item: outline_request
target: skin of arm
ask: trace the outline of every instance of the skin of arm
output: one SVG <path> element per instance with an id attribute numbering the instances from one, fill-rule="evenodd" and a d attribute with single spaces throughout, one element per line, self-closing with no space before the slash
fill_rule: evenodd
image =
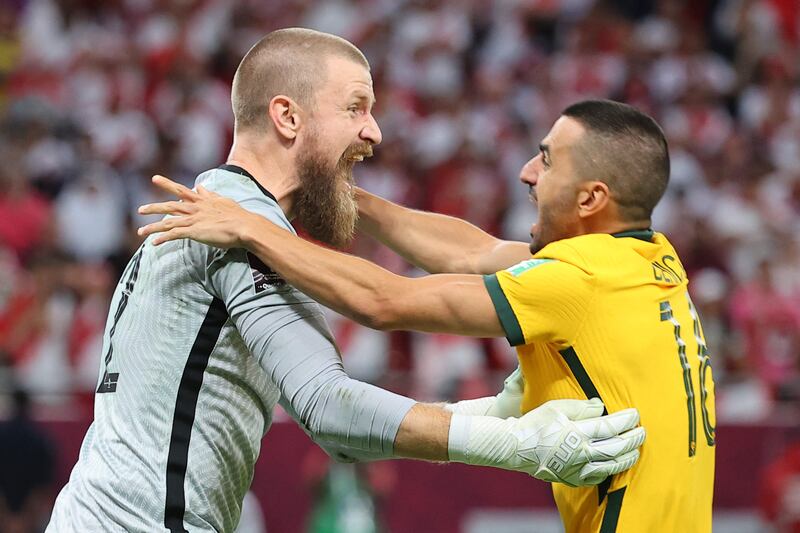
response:
<path id="1" fill-rule="evenodd" d="M 358 229 L 383 243 L 413 264 L 431 273 L 490 274 L 530 258 L 529 246 L 525 243 L 498 239 L 466 221 L 446 215 L 409 209 L 369 193 L 356 187 L 356 197 L 359 208 Z"/>
<path id="2" fill-rule="evenodd" d="M 155 184 L 181 198 L 182 202 L 167 202 L 140 207 L 141 214 L 170 214 L 175 215 L 139 229 L 140 236 L 165 231 L 152 241 L 157 244 L 180 238 L 190 238 L 213 246 L 246 248 L 275 270 L 284 280 L 324 305 L 368 327 L 383 330 L 397 329 L 447 333 L 483 337 L 501 337 L 505 335 L 481 276 L 462 274 L 439 274 L 416 278 L 398 276 L 368 261 L 310 243 L 275 225 L 263 217 L 245 210 L 233 201 L 210 192 L 201 187 L 195 192 L 164 177 L 154 177 Z"/>
<path id="3" fill-rule="evenodd" d="M 396 275 L 372 263 L 357 257 L 320 247 L 279 228 L 264 218 L 242 211 L 236 215 L 239 239 L 244 246 L 270 266 L 289 283 L 324 305 L 368 327 L 381 330 L 410 330 L 447 333 L 483 337 L 503 337 L 504 333 L 481 276 L 460 274 L 439 274 L 416 278 L 408 278 Z"/>
<path id="4" fill-rule="evenodd" d="M 399 428 L 394 443 L 394 452 L 396 456 L 434 461 L 448 461 L 448 438 L 452 413 L 439 406 L 429 404 L 417 403 L 408 411 Z"/>

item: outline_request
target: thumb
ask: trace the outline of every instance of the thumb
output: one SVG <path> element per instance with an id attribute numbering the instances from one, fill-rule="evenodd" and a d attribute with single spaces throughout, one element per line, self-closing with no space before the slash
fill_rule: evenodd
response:
<path id="1" fill-rule="evenodd" d="M 594 398 L 590 400 L 573 400 L 569 399 L 557 400 L 552 400 L 544 404 L 543 407 L 548 407 L 562 414 L 571 420 L 580 420 L 602 416 L 604 410 L 604 406 L 602 402 L 599 398 Z"/>
<path id="2" fill-rule="evenodd" d="M 514 371 L 514 372 L 507 377 L 504 382 L 504 389 L 510 392 L 517 394 L 522 394 L 524 390 L 524 378 L 520 366 L 518 366 Z"/>

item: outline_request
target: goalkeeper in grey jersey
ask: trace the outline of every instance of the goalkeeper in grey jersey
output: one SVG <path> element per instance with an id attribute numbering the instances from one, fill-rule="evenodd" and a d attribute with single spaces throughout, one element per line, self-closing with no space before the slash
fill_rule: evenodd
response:
<path id="1" fill-rule="evenodd" d="M 334 342 L 317 304 L 289 285 L 244 249 L 224 250 L 184 239 L 157 248 L 150 239 L 135 253 L 114 293 L 106 329 L 95 404 L 95 419 L 86 436 L 69 481 L 58 497 L 48 532 L 135 531 L 232 531 L 238 523 L 242 501 L 251 481 L 262 438 L 270 426 L 274 405 L 278 403 L 334 458 L 345 461 L 405 457 L 500 467 L 574 485 L 598 483 L 604 478 L 632 466 L 645 435 L 633 408 L 602 418 L 603 406 L 599 401 L 554 401 L 520 417 L 521 380 L 513 378 L 498 397 L 445 406 L 425 405 L 347 377 Z M 270 33 L 250 50 L 236 72 L 232 94 L 236 138 L 227 164 L 200 175 L 197 183 L 293 232 L 289 218 L 298 218 L 313 237 L 336 246 L 346 243 L 352 235 L 357 211 L 353 198 L 352 169 L 382 138 L 371 112 L 374 99 L 368 63 L 359 50 L 343 39 L 309 30 L 289 29 Z"/>

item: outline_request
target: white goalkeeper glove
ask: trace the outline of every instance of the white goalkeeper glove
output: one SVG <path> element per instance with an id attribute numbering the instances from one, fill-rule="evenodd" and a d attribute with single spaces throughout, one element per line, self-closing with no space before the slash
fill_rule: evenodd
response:
<path id="1" fill-rule="evenodd" d="M 597 398 L 590 400 L 555 400 L 548 402 L 518 418 L 501 419 L 488 416 L 474 416 L 454 413 L 451 420 L 448 446 L 450 460 L 469 464 L 489 466 L 524 472 L 544 481 L 565 483 L 570 486 L 593 485 L 634 465 L 639 457 L 638 449 L 645 439 L 645 429 L 637 426 L 639 417 L 637 409 L 628 409 L 601 417 L 604 407 Z"/>
<path id="2" fill-rule="evenodd" d="M 464 400 L 451 404 L 447 404 L 443 407 L 451 412 L 466 415 L 481 415 L 494 416 L 500 418 L 521 417 L 521 405 L 524 388 L 524 379 L 519 365 L 514 372 L 506 378 L 502 391 L 495 396 L 486 397 L 470 400 Z"/>

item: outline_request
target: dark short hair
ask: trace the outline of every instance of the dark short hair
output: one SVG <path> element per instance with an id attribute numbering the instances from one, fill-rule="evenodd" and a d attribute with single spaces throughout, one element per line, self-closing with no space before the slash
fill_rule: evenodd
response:
<path id="1" fill-rule="evenodd" d="M 566 108 L 561 115 L 574 119 L 584 127 L 586 132 L 574 148 L 573 153 L 579 177 L 586 180 L 595 179 L 607 184 L 612 197 L 620 208 L 620 215 L 624 220 L 633 221 L 650 219 L 653 210 L 665 192 L 669 180 L 670 166 L 667 141 L 661 128 L 654 119 L 629 105 L 608 100 L 588 100 L 576 103 Z"/>
<path id="2" fill-rule="evenodd" d="M 253 127 L 262 128 L 266 127 L 269 102 L 275 95 L 284 95 L 296 100 L 300 105 L 313 105 L 315 91 L 326 80 L 327 72 L 325 60 L 332 55 L 349 59 L 369 69 L 369 64 L 362 52 L 349 41 L 334 35 L 304 28 L 286 28 L 269 33 L 254 45 L 243 58 L 234 76 L 231 96 L 231 100 L 235 121 L 235 128 L 239 131 Z"/>

